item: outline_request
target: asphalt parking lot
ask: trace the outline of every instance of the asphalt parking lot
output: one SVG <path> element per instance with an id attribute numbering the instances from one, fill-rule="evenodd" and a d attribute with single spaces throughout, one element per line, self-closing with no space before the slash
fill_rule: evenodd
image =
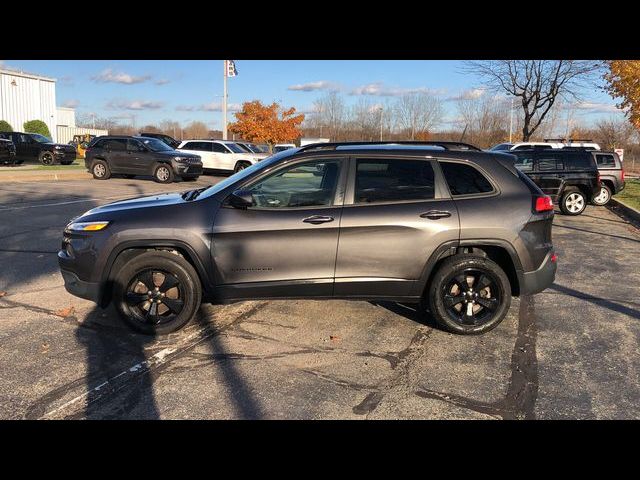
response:
<path id="1" fill-rule="evenodd" d="M 151 181 L 115 178 L 103 182 L 92 180 L 0 184 L 0 419 L 72 418 L 203 418 L 384 419 L 393 418 L 458 419 L 571 419 L 640 418 L 640 231 L 605 208 L 590 207 L 579 217 L 555 216 L 553 234 L 560 265 L 555 285 L 543 293 L 514 300 L 508 316 L 498 328 L 482 336 L 464 337 L 445 333 L 408 305 L 339 301 L 265 301 L 201 307 L 197 321 L 175 334 L 157 339 L 130 333 L 111 308 L 104 310 L 66 293 L 56 260 L 63 227 L 69 219 L 97 205 L 124 198 L 163 191 L 181 191 L 216 182 L 219 178 L 206 176 L 195 182 L 160 185 Z"/>

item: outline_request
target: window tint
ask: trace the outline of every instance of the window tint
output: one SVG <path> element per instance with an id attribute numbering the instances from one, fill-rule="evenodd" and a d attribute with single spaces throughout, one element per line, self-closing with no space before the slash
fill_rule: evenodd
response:
<path id="1" fill-rule="evenodd" d="M 127 142 L 127 149 L 128 151 L 137 152 L 146 151 L 142 145 L 141 143 L 136 140 L 132 139 L 128 139 Z"/>
<path id="2" fill-rule="evenodd" d="M 538 160 L 538 171 L 547 171 L 560 170 L 564 169 L 564 164 L 561 158 L 557 155 L 550 155 L 546 154 L 540 156 Z"/>
<path id="3" fill-rule="evenodd" d="M 213 150 L 211 151 L 218 153 L 229 153 L 229 152 L 224 145 L 218 143 L 214 143 L 212 144 Z"/>
<path id="4" fill-rule="evenodd" d="M 124 139 L 108 139 L 104 141 L 104 148 L 106 148 L 115 151 L 122 151 L 126 150 L 126 140 Z"/>
<path id="5" fill-rule="evenodd" d="M 255 184 L 248 189 L 253 197 L 254 206 L 260 208 L 282 208 L 328 206 L 332 204 L 340 167 L 340 162 L 336 160 L 319 160 L 290 166 L 279 171 Z"/>
<path id="6" fill-rule="evenodd" d="M 180 149 L 193 150 L 197 150 L 197 142 L 188 142 L 183 146 L 178 148 Z"/>
<path id="7" fill-rule="evenodd" d="M 615 168 L 615 161 L 612 155 L 600 154 L 596 154 L 596 158 L 597 164 L 600 167 L 606 167 Z"/>
<path id="8" fill-rule="evenodd" d="M 524 153 L 519 153 L 516 158 L 515 164 L 514 164 L 517 169 L 524 172 L 528 172 L 533 170 L 534 160 L 532 155 Z"/>
<path id="9" fill-rule="evenodd" d="M 493 188 L 490 182 L 475 168 L 465 164 L 448 162 L 440 162 L 441 167 L 452 195 L 462 195 L 484 193 L 492 192 Z"/>
<path id="10" fill-rule="evenodd" d="M 435 187 L 433 169 L 431 163 L 423 160 L 375 159 L 358 159 L 357 164 L 355 191 L 355 203 L 368 203 L 433 199 Z"/>
<path id="11" fill-rule="evenodd" d="M 566 168 L 572 170 L 578 170 L 591 169 L 594 167 L 592 158 L 590 154 L 577 155 L 573 154 L 566 154 L 565 160 Z"/>

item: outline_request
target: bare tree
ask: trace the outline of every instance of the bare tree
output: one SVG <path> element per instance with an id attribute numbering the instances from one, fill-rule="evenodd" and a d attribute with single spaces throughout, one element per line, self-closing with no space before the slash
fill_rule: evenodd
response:
<path id="1" fill-rule="evenodd" d="M 594 139 L 604 148 L 608 150 L 612 150 L 615 148 L 621 148 L 631 143 L 636 133 L 636 131 L 632 124 L 625 120 L 621 119 L 599 120 L 595 126 Z"/>
<path id="2" fill-rule="evenodd" d="M 317 117 L 316 121 L 321 130 L 323 136 L 328 135 L 332 141 L 339 140 L 339 136 L 343 133 L 342 131 L 345 125 L 346 110 L 343 98 L 336 92 L 330 92 L 325 95 L 314 102 Z"/>
<path id="3" fill-rule="evenodd" d="M 563 60 L 493 60 L 489 61 L 470 61 L 466 63 L 465 71 L 480 76 L 486 87 L 494 91 L 501 91 L 519 98 L 522 108 L 523 117 L 522 136 L 522 141 L 528 141 L 540 126 L 558 98 L 579 98 L 579 91 L 588 84 L 594 75 L 602 66 L 601 62 L 591 61 Z"/>
<path id="4" fill-rule="evenodd" d="M 461 140 L 468 141 L 485 149 L 508 138 L 507 123 L 509 120 L 509 105 L 503 97 L 497 97 L 485 93 L 476 97 L 470 98 L 463 98 L 459 100 L 457 106 L 458 114 L 463 131 L 465 131 L 465 137 Z"/>
<path id="5" fill-rule="evenodd" d="M 427 93 L 421 92 L 402 95 L 398 100 L 395 106 L 394 112 L 397 123 L 407 134 L 414 141 L 417 135 L 421 136 L 427 133 L 436 125 L 441 121 L 443 113 L 442 103 L 441 99 Z"/>
<path id="6" fill-rule="evenodd" d="M 188 126 L 184 128 L 184 137 L 187 139 L 207 139 L 209 130 L 207 126 L 204 122 L 196 121 L 192 121 Z"/>
<path id="7" fill-rule="evenodd" d="M 357 103 L 353 105 L 350 112 L 351 116 L 350 121 L 353 132 L 358 139 L 362 140 L 373 141 L 379 129 L 380 114 L 381 106 L 373 103 L 368 99 L 361 98 Z"/>

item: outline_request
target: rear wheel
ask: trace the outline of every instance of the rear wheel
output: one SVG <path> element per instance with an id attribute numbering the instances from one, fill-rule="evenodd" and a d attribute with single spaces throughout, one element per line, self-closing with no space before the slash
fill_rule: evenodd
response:
<path id="1" fill-rule="evenodd" d="M 54 156 L 52 152 L 44 151 L 40 153 L 39 157 L 39 161 L 44 165 L 49 166 L 54 164 Z"/>
<path id="2" fill-rule="evenodd" d="M 573 189 L 571 190 L 567 190 L 563 195 L 560 202 L 560 209 L 564 214 L 573 216 L 581 214 L 586 208 L 587 200 L 585 196 L 582 192 L 578 190 Z"/>
<path id="3" fill-rule="evenodd" d="M 95 160 L 91 168 L 92 173 L 94 178 L 100 180 L 104 180 L 108 179 L 111 175 L 111 173 L 108 165 L 105 161 L 101 160 Z"/>
<path id="4" fill-rule="evenodd" d="M 480 334 L 495 328 L 505 317 L 509 309 L 511 301 L 511 288 L 508 278 L 499 265 L 487 258 L 468 255 L 456 255 L 444 261 L 436 273 L 429 287 L 428 294 L 429 307 L 437 323 L 450 332 L 461 334 Z"/>
<path id="5" fill-rule="evenodd" d="M 157 182 L 162 183 L 169 183 L 173 182 L 174 178 L 172 168 L 164 164 L 159 164 L 154 171 L 154 178 Z"/>
<path id="6" fill-rule="evenodd" d="M 593 204 L 599 206 L 603 206 L 609 203 L 612 195 L 611 189 L 606 185 L 602 184 L 600 192 L 596 195 L 593 196 L 592 200 Z"/>
<path id="7" fill-rule="evenodd" d="M 113 299 L 115 306 L 121 316 L 129 326 L 138 331 L 148 334 L 167 334 L 181 329 L 194 317 L 200 305 L 202 293 L 200 281 L 194 268 L 182 257 L 172 253 L 159 251 L 145 252 L 129 261 L 116 276 Z"/>
<path id="8" fill-rule="evenodd" d="M 234 173 L 236 173 L 249 167 L 250 165 L 251 167 L 251 163 L 246 161 L 241 161 L 237 162 L 234 169 Z"/>

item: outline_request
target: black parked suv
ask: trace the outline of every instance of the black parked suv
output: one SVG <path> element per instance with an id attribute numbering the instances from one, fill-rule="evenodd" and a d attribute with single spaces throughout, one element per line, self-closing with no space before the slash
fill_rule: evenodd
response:
<path id="1" fill-rule="evenodd" d="M 22 162 L 20 159 L 19 162 L 16 158 L 16 151 L 14 143 L 10 140 L 0 138 L 0 164 L 9 165 L 17 164 Z"/>
<path id="2" fill-rule="evenodd" d="M 513 157 L 485 152 L 464 144 L 441 142 L 401 142 L 392 144 L 344 143 L 310 145 L 281 152 L 206 188 L 121 201 L 95 208 L 68 223 L 58 257 L 66 289 L 72 294 L 95 301 L 104 308 L 111 300 L 129 326 L 152 335 L 173 332 L 191 321 L 201 302 L 221 303 L 263 298 L 295 298 L 393 301 L 422 304 L 444 328 L 456 333 L 473 334 L 489 331 L 506 316 L 512 296 L 541 292 L 554 281 L 557 258 L 550 238 L 554 211 L 551 199 L 513 165 Z"/>
<path id="3" fill-rule="evenodd" d="M 554 203 L 558 204 L 563 213 L 569 215 L 578 215 L 582 213 L 592 198 L 600 192 L 601 185 L 599 172 L 591 149 L 566 147 L 561 149 L 533 149 L 509 151 L 509 154 L 516 156 L 515 167 L 530 177 L 544 192 L 551 197 Z"/>
<path id="4" fill-rule="evenodd" d="M 154 138 L 122 136 L 102 136 L 96 138 L 89 144 L 85 154 L 85 166 L 93 175 L 94 179 L 106 180 L 113 174 L 122 174 L 129 178 L 139 175 L 152 175 L 157 182 L 164 183 L 172 183 L 176 177 L 180 177 L 184 180 L 196 180 L 202 173 L 202 162 L 199 156 L 174 150 L 163 142 Z"/>
<path id="5" fill-rule="evenodd" d="M 625 186 L 625 173 L 620 159 L 617 153 L 613 152 L 597 151 L 590 152 L 595 158 L 600 175 L 601 183 L 601 188 L 599 192 L 592 197 L 592 201 L 595 205 L 602 206 L 608 204 L 612 196 L 623 190 Z"/>
<path id="6" fill-rule="evenodd" d="M 37 161 L 45 165 L 53 165 L 57 163 L 64 165 L 68 165 L 74 162 L 76 158 L 76 150 L 73 146 L 55 143 L 50 139 L 42 135 L 33 133 L 13 132 L 1 132 L 0 138 L 11 140 L 14 143 L 16 151 L 16 158 L 22 161 L 30 160 Z"/>
<path id="7" fill-rule="evenodd" d="M 181 142 L 176 140 L 168 135 L 157 133 L 153 133 L 147 132 L 145 133 L 140 133 L 139 136 L 153 138 L 163 141 L 165 143 L 173 149 L 177 149 Z"/>

